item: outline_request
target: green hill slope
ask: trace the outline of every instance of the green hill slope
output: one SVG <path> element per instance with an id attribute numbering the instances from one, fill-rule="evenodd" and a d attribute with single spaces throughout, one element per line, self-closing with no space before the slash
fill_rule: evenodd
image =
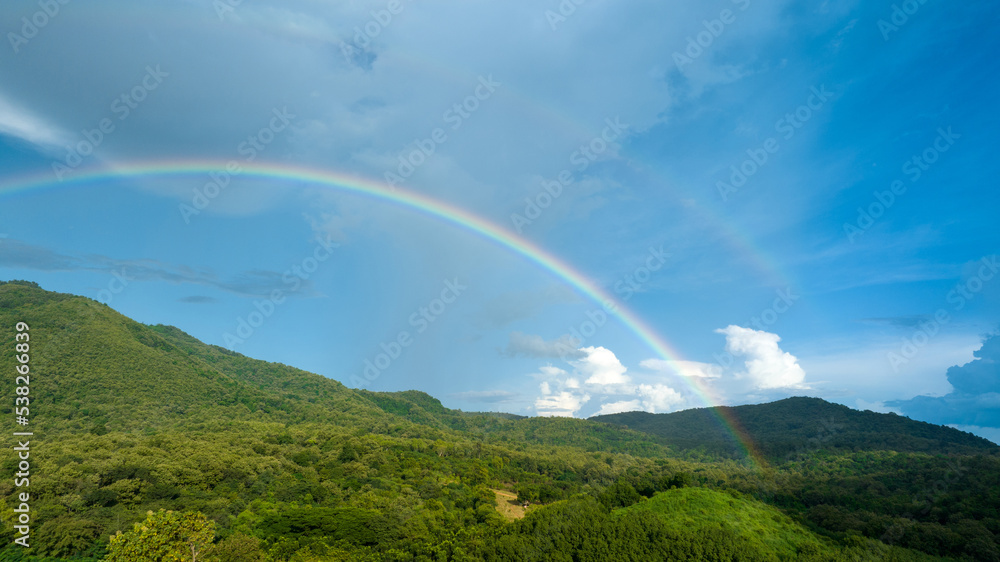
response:
<path id="1" fill-rule="evenodd" d="M 612 518 L 621 518 L 636 513 L 647 512 L 657 515 L 667 528 L 679 534 L 687 532 L 697 535 L 721 534 L 735 537 L 746 550 L 741 554 L 749 558 L 752 552 L 760 553 L 762 559 L 795 560 L 934 560 L 935 557 L 921 555 L 910 550 L 887 546 L 878 541 L 853 536 L 848 548 L 840 548 L 835 542 L 820 536 L 775 508 L 737 493 L 716 491 L 702 488 L 684 488 L 659 493 L 630 507 L 613 512 Z"/>
<path id="2" fill-rule="evenodd" d="M 328 418 L 347 423 L 376 412 L 373 405 L 335 381 L 286 366 L 253 360 L 200 342 L 174 328 L 145 326 L 125 317 L 106 306 L 89 299 L 46 292 L 33 287 L 9 283 L 0 286 L 0 325 L 11 331 L 16 322 L 26 322 L 31 328 L 32 389 L 35 429 L 67 431 L 144 431 L 207 418 L 285 421 Z M 5 362 L 13 360 L 14 346 L 6 346 L 0 353 Z"/>
<path id="3" fill-rule="evenodd" d="M 794 397 L 767 404 L 719 408 L 727 419 L 735 419 L 764 455 L 773 460 L 780 461 L 820 449 L 847 452 L 884 450 L 889 451 L 938 454 L 1000 454 L 1000 447 L 987 440 L 959 430 L 912 420 L 893 414 L 881 414 L 868 411 L 862 412 L 816 398 Z M 730 432 L 724 429 L 717 415 L 708 409 L 695 409 L 667 414 L 651 414 L 643 412 L 633 412 L 591 417 L 591 420 L 626 427 L 656 436 L 663 443 L 675 449 L 701 450 L 713 455 L 740 456 L 741 450 Z"/>
<path id="4" fill-rule="evenodd" d="M 523 519 L 505 528 L 496 539 L 496 547 L 487 560 L 496 561 L 553 560 L 580 561 L 627 560 L 716 560 L 756 562 L 773 561 L 874 561 L 893 560 L 928 561 L 941 559 L 903 548 L 889 546 L 878 541 L 852 535 L 844 544 L 819 535 L 773 507 L 735 492 L 724 492 L 701 488 L 683 488 L 660 492 L 649 498 L 641 498 L 630 506 L 609 511 L 592 498 L 577 497 L 536 510 Z"/>
<path id="5" fill-rule="evenodd" d="M 16 322 L 30 324 L 31 384 L 29 425 L 8 427 L 32 431 L 30 466 L 32 550 L 13 546 L 16 497 L 26 490 L 9 478 L 0 478 L 0 561 L 100 560 L 111 535 L 143 520 L 148 509 L 203 513 L 217 525 L 218 537 L 255 553 L 231 560 L 318 562 L 328 560 L 561 560 L 565 559 L 646 560 L 668 541 L 691 559 L 767 559 L 776 552 L 806 552 L 811 548 L 788 517 L 812 526 L 825 559 L 872 559 L 869 539 L 882 539 L 931 553 L 1000 561 L 1000 460 L 992 450 L 956 441 L 948 431 L 934 446 L 935 429 L 919 437 L 923 452 L 848 451 L 846 447 L 818 454 L 809 444 L 817 413 L 781 404 L 789 434 L 768 437 L 785 448 L 806 446 L 805 454 L 777 470 L 763 470 L 744 460 L 690 460 L 655 435 L 600 421 L 460 412 L 446 408 L 432 396 L 416 391 L 381 393 L 350 389 L 333 380 L 284 365 L 255 360 L 199 341 L 174 327 L 141 325 L 90 299 L 44 291 L 32 283 L 0 283 L 0 369 L 14 373 Z M 524 520 L 508 524 L 496 513 L 494 489 L 510 490 L 533 504 Z M 700 435 L 714 448 L 717 425 L 694 417 L 687 427 L 692 448 Z M 680 529 L 662 518 L 661 503 L 668 513 L 688 509 L 704 529 Z M 775 522 L 753 533 L 777 537 L 773 543 L 739 534 L 747 520 L 764 516 Z M 898 440 L 886 426 L 867 428 L 869 442 Z M 0 469 L 10 476 L 19 469 L 17 456 L 0 454 Z M 0 402 L 14 405 L 15 385 L 0 387 Z M 922 559 L 914 552 L 894 551 L 901 560 Z M 690 498 L 682 507 L 668 498 Z"/>
<path id="6" fill-rule="evenodd" d="M 219 418 L 279 423 L 326 422 L 362 430 L 436 439 L 459 432 L 498 442 L 524 442 L 525 435 L 536 439 L 535 443 L 554 446 L 587 444 L 591 450 L 643 450 L 648 455 L 663 455 L 667 451 L 646 435 L 623 428 L 616 429 L 583 420 L 530 420 L 518 416 L 466 413 L 444 408 L 438 400 L 418 391 L 382 393 L 348 389 L 339 382 L 285 365 L 256 360 L 200 341 L 174 327 L 142 325 L 91 299 L 49 292 L 29 284 L 0 283 L 0 327 L 26 321 L 31 327 L 33 371 L 38 374 L 33 383 L 36 410 L 45 413 L 34 420 L 35 429 L 79 432 L 146 431 Z M 0 351 L 0 358 L 12 362 L 15 348 L 8 346 Z"/>
<path id="7" fill-rule="evenodd" d="M 737 494 L 730 494 L 702 488 L 682 488 L 658 493 L 651 498 L 624 509 L 616 511 L 613 515 L 619 517 L 631 512 L 647 511 L 657 514 L 670 527 L 678 530 L 689 529 L 704 531 L 711 529 L 723 529 L 743 538 L 757 550 L 771 552 L 783 559 L 794 559 L 798 554 L 819 552 L 827 547 L 819 537 L 775 508 Z"/>

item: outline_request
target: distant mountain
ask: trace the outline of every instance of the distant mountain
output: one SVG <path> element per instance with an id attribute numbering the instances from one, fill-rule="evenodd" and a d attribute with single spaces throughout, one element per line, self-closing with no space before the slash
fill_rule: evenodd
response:
<path id="1" fill-rule="evenodd" d="M 664 415 L 632 413 L 586 420 L 457 411 L 420 391 L 376 392 L 348 388 L 336 381 L 286 365 L 256 360 L 200 341 L 172 326 L 139 324 L 93 299 L 45 291 L 32 282 L 0 282 L 0 370 L 13 374 L 18 363 L 15 336 L 18 321 L 30 325 L 30 392 L 26 397 L 13 382 L 0 388 L 0 403 L 29 405 L 28 426 L 10 426 L 30 432 L 31 554 L 13 543 L 21 488 L 14 479 L 0 480 L 1 560 L 14 562 L 99 561 L 108 550 L 108 538 L 160 509 L 202 514 L 216 523 L 220 540 L 206 560 L 324 561 L 329 560 L 493 560 L 632 559 L 765 560 L 777 550 L 801 560 L 933 560 L 936 555 L 1000 561 L 1000 453 L 992 443 L 958 431 L 803 398 L 721 410 L 747 431 L 765 454 L 777 459 L 810 452 L 810 462 L 773 469 L 718 458 L 739 455 L 739 448 L 711 410 L 694 410 Z M 500 493 L 531 503 L 524 519 L 508 523 L 496 509 Z M 9 454 L 0 461 L 9 476 L 22 469 L 21 458 Z"/>
<path id="2" fill-rule="evenodd" d="M 766 404 L 730 407 L 694 409 L 665 414 L 633 412 L 590 417 L 590 420 L 626 427 L 655 436 L 665 445 L 678 450 L 700 450 L 713 455 L 742 456 L 743 449 L 733 436 L 737 433 L 748 436 L 762 454 L 773 460 L 790 459 L 800 454 L 821 451 L 888 451 L 937 454 L 1000 454 L 1000 447 L 986 439 L 955 429 L 917 421 L 891 413 L 887 414 L 856 410 L 817 398 L 794 397 Z"/>

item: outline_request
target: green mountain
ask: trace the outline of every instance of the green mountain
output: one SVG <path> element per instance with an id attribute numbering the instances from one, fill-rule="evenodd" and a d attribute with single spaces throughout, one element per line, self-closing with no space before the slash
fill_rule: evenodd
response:
<path id="1" fill-rule="evenodd" d="M 29 485 L 19 485 L 13 475 L 24 468 L 12 449 L 0 461 L 8 478 L 0 479 L 1 561 L 102 560 L 114 547 L 109 539 L 161 508 L 205 518 L 215 526 L 214 541 L 197 560 L 218 561 L 435 560 L 851 560 L 1000 559 L 1000 460 L 995 449 L 944 427 L 915 432 L 912 422 L 838 409 L 835 421 L 863 438 L 814 440 L 818 408 L 835 408 L 821 401 L 807 408 L 795 400 L 756 407 L 762 423 L 783 423 L 756 435 L 762 445 L 800 453 L 790 460 L 764 467 L 729 453 L 716 420 L 693 417 L 682 423 L 690 441 L 681 442 L 602 420 L 532 418 L 451 410 L 432 397 L 417 391 L 383 393 L 350 389 L 333 380 L 284 365 L 255 360 L 199 341 L 174 327 L 139 324 L 90 299 L 45 291 L 29 281 L 0 283 L 0 367 L 12 376 L 0 392 L 4 404 L 30 408 L 23 426 L 8 409 L 10 431 L 30 431 Z M 499 511 L 497 489 L 531 504 L 524 518 L 508 522 Z M 24 349 L 16 348 L 19 321 L 28 324 L 30 383 L 13 379 Z M 22 493 L 30 494 L 30 534 L 26 539 L 15 527 Z M 31 543 L 28 549 L 14 543 L 15 537 Z"/>
<path id="2" fill-rule="evenodd" d="M 275 423 L 324 422 L 379 433 L 384 432 L 437 439 L 461 431 L 497 434 L 497 441 L 515 441 L 528 432 L 541 444 L 551 445 L 586 441 L 588 430 L 601 434 L 590 440 L 593 449 L 610 449 L 609 444 L 649 449 L 646 455 L 663 454 L 666 450 L 647 436 L 623 428 L 613 429 L 576 420 L 528 420 L 522 417 L 491 414 L 469 414 L 444 408 L 439 401 L 421 392 L 378 393 L 349 389 L 335 380 L 280 364 L 255 360 L 217 346 L 205 344 L 174 327 L 142 325 L 91 299 L 43 291 L 32 284 L 8 283 L 0 286 L 0 318 L 11 324 L 24 321 L 31 327 L 33 371 L 46 374 L 33 382 L 36 409 L 45 414 L 34 421 L 36 430 L 115 432 L 153 431 L 221 419 Z M 0 351 L 6 359 L 13 359 L 14 347 Z"/>
<path id="3" fill-rule="evenodd" d="M 717 455 L 738 456 L 746 451 L 736 440 L 736 434 L 749 438 L 763 455 L 774 461 L 789 460 L 801 454 L 821 449 L 835 451 L 888 451 L 939 454 L 994 454 L 1000 451 L 1000 447 L 990 441 L 956 429 L 912 420 L 892 413 L 882 414 L 869 411 L 862 412 L 817 398 L 794 397 L 767 404 L 717 408 L 718 412 L 705 408 L 666 414 L 635 412 L 596 416 L 589 420 L 631 428 L 657 437 L 661 443 L 678 450 L 698 450 Z"/>

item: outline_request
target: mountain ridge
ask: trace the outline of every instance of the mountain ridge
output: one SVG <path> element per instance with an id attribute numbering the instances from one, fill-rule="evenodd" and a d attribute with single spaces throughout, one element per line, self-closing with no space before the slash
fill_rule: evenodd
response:
<path id="1" fill-rule="evenodd" d="M 34 331 L 56 336 L 41 344 L 34 358 L 41 369 L 64 360 L 66 348 L 90 362 L 85 366 L 103 373 L 101 388 L 93 388 L 93 381 L 72 380 L 77 373 L 60 372 L 68 381 L 51 389 L 52 405 L 62 416 L 74 417 L 58 403 L 59 386 L 75 385 L 77 402 L 88 401 L 90 416 L 113 424 L 131 420 L 156 418 L 149 411 L 138 417 L 132 406 L 122 408 L 121 400 L 108 402 L 111 395 L 124 400 L 138 392 L 155 394 L 162 403 L 159 414 L 188 414 L 187 403 L 197 404 L 209 395 L 213 407 L 225 409 L 238 419 L 263 413 L 280 419 L 324 418 L 350 424 L 355 414 L 369 415 L 373 406 L 386 415 L 389 422 L 402 420 L 443 431 L 471 431 L 485 437 L 524 427 L 517 435 L 527 437 L 550 431 L 565 434 L 571 430 L 566 420 L 492 412 L 466 412 L 445 407 L 438 399 L 420 390 L 381 392 L 349 388 L 336 380 L 279 363 L 258 360 L 215 345 L 207 344 L 174 326 L 141 324 L 88 297 L 47 291 L 30 281 L 0 282 L 0 310 L 19 311 L 18 322 L 56 313 L 47 325 L 34 323 Z M 680 451 L 698 450 L 726 456 L 740 456 L 741 446 L 719 422 L 720 417 L 738 420 L 764 455 L 777 460 L 805 450 L 850 449 L 862 442 L 876 450 L 919 452 L 970 453 L 1000 451 L 1000 447 L 987 440 L 959 430 L 889 414 L 861 411 L 813 397 L 793 397 L 762 404 L 691 409 L 662 414 L 631 412 L 590 417 L 586 421 L 623 428 L 648 436 L 650 441 Z M 129 366 L 108 356 L 107 352 L 153 371 L 148 378 L 125 377 L 121 371 Z"/>
<path id="2" fill-rule="evenodd" d="M 859 410 L 813 397 L 798 396 L 761 404 L 699 408 L 660 414 L 633 412 L 594 416 L 589 420 L 628 427 L 657 437 L 658 441 L 668 446 L 682 450 L 703 449 L 710 452 L 732 455 L 738 454 L 741 447 L 733 435 L 719 420 L 732 420 L 762 453 L 773 460 L 790 459 L 805 451 L 825 449 L 840 450 L 883 450 L 969 454 L 982 453 L 1000 454 L 1000 446 L 984 438 L 953 428 L 928 423 L 891 413 L 886 414 Z"/>
<path id="3" fill-rule="evenodd" d="M 814 560 L 858 559 L 934 560 L 936 556 L 964 555 L 1000 562 L 1000 458 L 994 449 L 973 446 L 956 430 L 921 426 L 883 414 L 847 413 L 876 424 L 853 430 L 848 422 L 830 440 L 816 435 L 826 413 L 842 416 L 851 409 L 816 399 L 795 399 L 722 412 L 771 429 L 753 435 L 767 453 L 790 450 L 798 455 L 769 464 L 735 455 L 713 412 L 701 408 L 661 416 L 636 412 L 623 418 L 676 426 L 685 441 L 605 421 L 454 411 L 422 391 L 377 392 L 348 388 L 339 382 L 286 365 L 257 360 L 198 340 L 174 326 L 140 324 L 92 299 L 45 291 L 32 282 L 0 283 L 0 367 L 13 372 L 15 324 L 30 324 L 31 496 L 36 557 L 14 548 L 11 526 L 0 527 L 0 559 L 13 562 L 98 561 L 108 549 L 108 536 L 127 531 L 153 509 L 199 512 L 217 524 L 221 539 L 257 549 L 255 557 L 226 559 L 277 562 L 343 560 L 521 560 L 528 550 L 540 561 L 570 554 L 592 560 L 595 552 L 630 552 L 631 559 L 651 559 L 668 550 L 682 557 L 712 551 L 719 560 L 743 552 L 751 559 L 769 559 L 767 544 L 786 544 Z M 751 529 L 727 512 L 787 514 L 812 538 L 800 542 L 784 523 Z M 508 524 L 497 511 L 495 490 L 505 490 L 532 505 L 524 519 Z M 654 512 L 629 506 L 672 507 L 671 497 L 686 505 L 695 523 L 678 527 Z M 11 522 L 18 490 L 11 479 L 0 479 L 0 519 Z M 15 385 L 3 386 L 0 400 L 14 405 Z M 892 422 L 909 429 L 896 436 L 878 433 Z M 0 463 L 10 475 L 17 468 L 18 458 L 6 455 Z M 683 492 L 685 488 L 702 488 L 713 493 Z M 763 542 L 753 540 L 753 533 L 769 535 Z M 865 438 L 848 447 L 851 435 Z"/>

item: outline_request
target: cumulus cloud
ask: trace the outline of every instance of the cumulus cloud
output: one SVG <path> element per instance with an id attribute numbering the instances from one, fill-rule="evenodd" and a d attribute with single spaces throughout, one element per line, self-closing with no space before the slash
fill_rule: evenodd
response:
<path id="1" fill-rule="evenodd" d="M 571 417 L 577 413 L 586 402 L 590 401 L 590 395 L 585 393 L 576 393 L 568 391 L 564 391 L 554 392 L 546 381 L 540 384 L 541 395 L 535 400 L 535 408 L 538 415 L 552 417 Z"/>
<path id="2" fill-rule="evenodd" d="M 641 402 L 645 411 L 653 413 L 668 411 L 683 403 L 684 399 L 681 394 L 669 386 L 657 383 L 652 385 L 644 384 L 638 386 L 638 395 L 642 398 Z"/>
<path id="3" fill-rule="evenodd" d="M 984 395 L 1000 393 L 1000 335 L 994 335 L 984 341 L 982 347 L 974 353 L 974 360 L 962 366 L 955 366 L 950 368 L 947 373 L 947 378 L 954 388 L 956 394 Z"/>
<path id="4" fill-rule="evenodd" d="M 782 350 L 779 345 L 781 338 L 776 334 L 735 326 L 716 331 L 726 336 L 725 348 L 731 360 L 722 364 L 712 364 L 693 361 L 671 361 L 655 358 L 643 360 L 639 364 L 642 370 L 630 371 L 609 348 L 598 346 L 581 347 L 577 359 L 564 359 L 571 369 L 548 365 L 532 376 L 544 379 L 541 385 L 542 395 L 536 403 L 536 409 L 555 415 L 574 415 L 585 408 L 589 399 L 594 397 L 599 405 L 591 406 L 596 410 L 588 416 L 633 411 L 663 413 L 705 405 L 688 387 L 694 380 L 720 404 L 726 404 L 773 400 L 788 397 L 788 391 L 806 389 L 805 374 L 796 357 Z"/>
<path id="5" fill-rule="evenodd" d="M 537 414 L 541 416 L 550 416 L 569 417 L 574 415 L 591 399 L 590 395 L 582 390 L 579 380 L 563 369 L 550 365 L 545 365 L 533 377 L 545 379 L 539 383 L 539 390 L 540 394 L 536 399 L 534 404 Z"/>
<path id="6" fill-rule="evenodd" d="M 633 387 L 633 394 L 638 398 L 604 402 L 594 415 L 603 415 L 626 412 L 641 411 L 652 413 L 663 413 L 673 411 L 686 401 L 679 392 L 667 385 L 660 383 L 653 384 L 641 384 Z"/>
<path id="7" fill-rule="evenodd" d="M 795 356 L 781 350 L 778 343 L 782 340 L 777 334 L 732 325 L 715 331 L 726 336 L 726 351 L 734 356 L 745 358 L 745 372 L 740 374 L 749 380 L 755 389 L 760 390 L 790 388 L 805 388 L 805 373 Z"/>
<path id="8" fill-rule="evenodd" d="M 511 357 L 522 356 L 538 358 L 579 358 L 586 357 L 586 353 L 577 349 L 579 342 L 569 335 L 564 335 L 554 340 L 548 341 L 537 335 L 526 334 L 519 332 L 512 332 L 509 336 L 509 342 L 503 354 Z"/>
<path id="9" fill-rule="evenodd" d="M 573 368 L 572 372 L 550 365 L 541 368 L 539 373 L 533 376 L 545 378 L 539 385 L 541 394 L 535 402 L 535 408 L 539 415 L 575 416 L 596 395 L 602 404 L 594 415 L 633 411 L 645 411 L 653 413 L 672 411 L 685 403 L 685 398 L 681 393 L 662 381 L 662 374 L 639 374 L 641 380 L 635 380 L 613 352 L 605 347 L 592 346 L 578 349 L 582 358 L 566 361 Z"/>
<path id="10" fill-rule="evenodd" d="M 639 400 L 630 400 L 626 401 L 621 401 L 611 402 L 602 404 L 601 408 L 593 415 L 597 416 L 602 415 L 607 415 L 626 412 L 638 411 L 642 410 L 641 404 Z"/>
<path id="11" fill-rule="evenodd" d="M 985 436 L 996 436 L 996 429 L 1000 427 L 1000 333 L 984 338 L 981 348 L 974 353 L 975 360 L 960 366 L 953 366 L 947 370 L 946 376 L 953 389 L 951 393 L 941 397 L 919 396 L 912 399 L 888 402 L 888 406 L 899 408 L 905 415 L 928 422 L 977 428 L 993 428 L 993 432 L 978 430 L 972 432 Z"/>
<path id="12" fill-rule="evenodd" d="M 627 369 L 618 359 L 613 352 L 603 347 L 586 347 L 579 350 L 587 355 L 572 363 L 580 374 L 586 377 L 585 384 L 603 386 L 616 386 L 627 385 L 631 382 L 631 378 L 625 374 Z"/>

